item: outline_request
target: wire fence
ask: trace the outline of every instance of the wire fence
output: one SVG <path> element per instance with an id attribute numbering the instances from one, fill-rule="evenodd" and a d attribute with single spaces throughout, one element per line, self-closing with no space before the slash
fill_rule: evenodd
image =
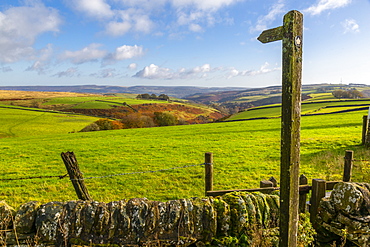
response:
<path id="1" fill-rule="evenodd" d="M 187 165 L 179 167 L 175 167 L 163 169 L 155 170 L 144 171 L 132 172 L 120 173 L 116 174 L 112 174 L 101 176 L 93 176 L 80 179 L 69 179 L 72 180 L 81 180 L 98 179 L 109 178 L 119 176 L 130 175 L 139 174 L 152 173 L 168 171 L 173 170 L 188 168 L 193 167 L 201 166 L 209 164 L 210 163 L 203 163 L 201 164 L 191 165 Z M 59 175 L 51 176 L 34 176 L 28 177 L 14 178 L 10 178 L 0 179 L 0 181 L 5 181 L 24 180 L 36 179 L 49 178 L 55 178 L 62 179 L 68 176 L 68 174 L 64 174 L 66 175 L 62 175 L 58 176 Z"/>

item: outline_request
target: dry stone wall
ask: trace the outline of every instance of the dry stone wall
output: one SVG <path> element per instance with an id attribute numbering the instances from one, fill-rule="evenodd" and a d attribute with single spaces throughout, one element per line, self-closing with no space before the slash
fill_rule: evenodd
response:
<path id="1" fill-rule="evenodd" d="M 138 198 L 107 203 L 88 201 L 51 202 L 44 204 L 36 202 L 30 202 L 22 205 L 16 212 L 4 202 L 0 202 L 0 246 L 157 246 L 278 246 L 279 200 L 278 195 L 267 195 L 259 193 L 238 193 L 234 192 L 220 197 L 195 198 L 176 200 L 165 202 L 153 201 L 143 198 Z M 338 246 L 370 246 L 370 184 L 364 183 L 343 183 L 336 184 L 329 198 L 325 198 L 321 200 L 318 213 L 316 243 L 312 246 L 325 246 L 326 241 L 331 247 L 335 241 Z M 306 246 L 313 241 L 314 232 L 306 217 L 300 220 L 298 241 L 301 246 Z"/>
<path id="2" fill-rule="evenodd" d="M 319 240 L 323 242 L 328 241 L 341 240 L 339 241 L 350 243 L 356 246 L 361 246 L 366 247 L 370 246 L 370 184 L 366 183 L 343 183 L 345 182 L 336 184 L 329 198 L 325 198 L 320 202 L 318 218 L 319 232 Z"/>
<path id="3" fill-rule="evenodd" d="M 278 229 L 279 197 L 275 195 L 267 195 L 259 193 L 233 193 L 215 198 L 196 198 L 176 200 L 165 202 L 153 201 L 143 198 L 138 198 L 107 203 L 88 201 L 51 202 L 44 204 L 36 202 L 30 202 L 23 205 L 16 212 L 4 202 L 0 203 L 1 230 L 0 246 L 12 246 L 16 245 L 33 246 L 68 246 L 72 245 L 105 246 L 201 246 L 209 245 L 218 246 L 228 246 L 232 245 L 245 246 L 263 241 L 270 246 L 276 245 L 278 240 Z"/>

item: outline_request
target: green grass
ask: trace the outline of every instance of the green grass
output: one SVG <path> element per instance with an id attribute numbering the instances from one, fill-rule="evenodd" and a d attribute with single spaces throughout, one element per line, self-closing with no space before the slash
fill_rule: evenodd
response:
<path id="1" fill-rule="evenodd" d="M 47 175 L 62 175 L 66 173 L 64 165 L 60 157 L 61 152 L 74 151 L 85 177 L 154 170 L 200 164 L 204 162 L 204 152 L 214 153 L 214 190 L 258 187 L 260 181 L 273 176 L 279 179 L 280 148 L 280 119 L 258 120 L 196 125 L 133 129 L 80 133 L 27 136 L 2 139 L 0 149 L 2 154 L 0 160 L 3 168 L 0 179 Z M 368 159 L 369 152 L 359 146 L 361 139 L 362 116 L 368 111 L 340 114 L 302 117 L 301 148 L 301 172 L 309 178 L 323 178 L 329 180 L 341 179 L 344 152 L 347 148 L 355 150 L 355 159 Z M 166 200 L 204 195 L 204 166 L 197 166 L 188 168 L 152 173 L 120 176 L 86 180 L 86 185 L 94 199 L 100 201 L 109 201 L 139 197 L 146 197 L 152 200 Z M 77 199 L 70 180 L 66 179 L 43 179 L 8 181 L 0 181 L 0 197 L 14 207 L 31 200 L 38 200 L 44 202 L 56 200 L 62 201 Z M 368 181 L 370 177 L 366 172 L 367 164 L 357 164 L 353 172 L 353 181 Z"/>
<path id="2" fill-rule="evenodd" d="M 346 110 L 361 108 L 368 106 L 370 106 L 370 99 L 361 99 L 359 100 L 340 100 L 307 102 L 308 101 L 302 102 L 301 109 L 301 113 L 304 114 L 331 113 Z M 234 115 L 226 120 L 235 120 L 256 118 L 267 117 L 281 117 L 281 109 L 280 105 L 271 105 L 258 107 L 247 110 Z"/>
<path id="3" fill-rule="evenodd" d="M 41 111 L 38 109 L 23 108 L 19 107 L 15 108 L 7 106 L 2 109 L 0 104 L 0 138 L 5 137 L 37 136 L 48 134 L 48 135 L 73 132 L 80 130 L 94 121 L 98 120 L 98 118 L 72 114 L 53 113 L 45 111 Z"/>
<path id="4" fill-rule="evenodd" d="M 125 102 L 130 105 L 140 104 L 155 103 L 167 103 L 167 101 L 155 100 L 144 100 L 132 98 L 127 98 L 124 94 L 123 97 L 115 97 L 99 96 L 77 97 L 65 97 L 51 98 L 46 101 L 43 105 L 65 105 L 65 106 L 69 105 L 74 108 L 81 109 L 107 109 L 112 108 L 112 105 L 123 106 L 121 105 Z"/>

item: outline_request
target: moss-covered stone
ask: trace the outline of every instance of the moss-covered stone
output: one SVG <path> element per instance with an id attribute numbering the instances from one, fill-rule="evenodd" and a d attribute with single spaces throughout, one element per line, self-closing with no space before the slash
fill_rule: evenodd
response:
<path id="1" fill-rule="evenodd" d="M 346 183 L 342 182 L 335 185 L 333 190 L 329 199 L 325 199 L 321 200 L 318 212 L 318 220 L 320 228 L 317 229 L 319 241 L 324 241 L 327 239 L 332 240 L 344 240 L 348 242 L 351 242 L 357 246 L 370 246 L 370 193 L 369 191 L 370 185 L 363 183 Z"/>

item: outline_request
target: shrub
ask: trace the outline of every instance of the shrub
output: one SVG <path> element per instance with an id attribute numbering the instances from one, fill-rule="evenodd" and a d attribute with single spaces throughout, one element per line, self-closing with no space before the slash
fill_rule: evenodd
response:
<path id="1" fill-rule="evenodd" d="M 94 122 L 94 123 L 91 124 L 82 129 L 80 132 L 86 132 L 95 131 L 99 131 L 100 129 L 98 125 Z"/>
<path id="2" fill-rule="evenodd" d="M 111 130 L 112 128 L 111 120 L 104 118 L 106 119 L 100 119 L 95 122 L 98 126 L 99 126 L 100 130 Z"/>
<path id="3" fill-rule="evenodd" d="M 173 115 L 171 113 L 161 112 L 155 112 L 154 115 L 154 121 L 160 126 L 169 126 L 176 125 L 178 122 L 177 118 Z"/>

